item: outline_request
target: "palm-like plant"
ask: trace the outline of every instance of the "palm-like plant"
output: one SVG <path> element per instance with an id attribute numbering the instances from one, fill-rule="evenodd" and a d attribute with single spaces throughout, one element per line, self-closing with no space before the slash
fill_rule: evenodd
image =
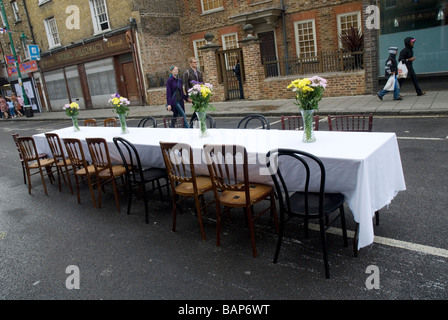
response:
<path id="1" fill-rule="evenodd" d="M 342 48 L 350 52 L 362 52 L 364 49 L 364 37 L 361 31 L 356 28 L 352 27 L 347 30 L 342 34 L 339 35 L 339 39 L 341 43 Z M 363 68 L 363 53 L 350 54 L 354 60 L 348 68 L 354 68 L 356 69 Z"/>

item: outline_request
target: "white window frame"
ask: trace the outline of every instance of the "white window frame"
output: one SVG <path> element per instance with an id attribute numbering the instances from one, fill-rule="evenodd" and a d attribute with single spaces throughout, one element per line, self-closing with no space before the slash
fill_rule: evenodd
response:
<path id="1" fill-rule="evenodd" d="M 55 17 L 51 17 L 44 20 L 44 23 L 48 41 L 50 49 L 61 46 L 61 43 L 59 34 Z M 59 41 L 58 43 L 55 42 L 55 38 L 54 37 L 52 32 L 51 34 L 51 27 L 49 24 L 52 19 L 54 22 L 54 26 L 56 30 L 56 34 Z"/>
<path id="2" fill-rule="evenodd" d="M 5 18 L 3 12 L 0 12 L 1 19 L 2 23 L 2 27 L 6 27 Z"/>
<path id="3" fill-rule="evenodd" d="M 202 45 L 198 45 L 198 43 L 203 43 L 205 46 L 206 42 L 204 39 L 199 39 L 201 40 L 195 40 L 193 41 L 194 55 L 195 57 L 198 61 L 198 68 L 203 71 L 204 68 L 201 65 L 202 55 L 200 58 L 199 54 L 199 50 L 198 49 L 203 46 Z"/>
<path id="4" fill-rule="evenodd" d="M 106 0 L 102 0 L 104 5 L 106 18 L 107 18 L 108 28 L 104 30 L 101 30 L 101 26 L 99 21 L 98 20 L 97 9 L 94 4 L 94 0 L 89 0 L 89 4 L 91 13 L 92 21 L 94 29 L 94 35 L 95 35 L 107 32 L 111 30 L 111 26 L 109 17 L 108 12 L 107 4 Z"/>
<path id="5" fill-rule="evenodd" d="M 301 58 L 301 48 L 299 39 L 298 26 L 300 24 L 312 22 L 314 45 L 314 51 L 316 56 L 318 54 L 317 47 L 316 28 L 315 19 L 309 19 L 307 20 L 302 20 L 294 22 L 294 28 L 296 44 L 296 53 L 298 58 Z"/>
<path id="6" fill-rule="evenodd" d="M 342 17 L 351 16 L 356 14 L 357 15 L 358 27 L 359 32 L 362 32 L 362 28 L 361 13 L 360 11 L 352 11 L 354 12 L 349 12 L 337 15 L 337 29 L 338 33 L 337 34 L 339 39 L 339 35 L 341 34 L 341 19 Z M 340 40 L 339 40 L 338 41 L 340 49 L 342 46 L 342 44 Z"/>
<path id="7" fill-rule="evenodd" d="M 211 13 L 224 10 L 224 0 L 220 0 L 222 1 L 222 5 L 219 7 L 213 9 L 207 10 L 204 9 L 204 0 L 201 0 L 201 7 L 202 13 Z"/>
<path id="8" fill-rule="evenodd" d="M 21 41 L 22 47 L 24 51 L 25 60 L 29 60 L 30 58 L 30 53 L 28 47 L 27 38 L 21 38 Z"/>
<path id="9" fill-rule="evenodd" d="M 39 0 L 38 4 L 39 6 L 44 4 L 52 0 Z"/>
<path id="10" fill-rule="evenodd" d="M 227 48 L 226 44 L 227 44 L 225 40 L 227 36 L 228 37 L 231 36 L 235 36 L 236 40 L 236 47 L 234 48 L 239 48 L 238 37 L 238 33 L 234 32 L 236 33 L 230 33 L 224 34 L 221 36 L 223 48 L 223 50 L 231 49 L 235 49 L 233 48 Z"/>
<path id="11" fill-rule="evenodd" d="M 12 9 L 14 14 L 15 22 L 17 22 L 21 21 L 21 19 L 19 15 L 19 8 L 17 2 L 18 1 L 12 1 L 11 4 Z"/>

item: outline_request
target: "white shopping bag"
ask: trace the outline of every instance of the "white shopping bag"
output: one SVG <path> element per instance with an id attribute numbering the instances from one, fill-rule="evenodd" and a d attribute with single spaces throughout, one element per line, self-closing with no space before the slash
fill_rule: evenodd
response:
<path id="1" fill-rule="evenodd" d="M 408 70 L 406 64 L 401 61 L 400 62 L 398 65 L 398 78 L 407 78 L 408 72 Z"/>
<path id="2" fill-rule="evenodd" d="M 394 91 L 395 84 L 396 80 L 394 75 L 390 76 L 386 84 L 383 89 L 387 91 Z"/>

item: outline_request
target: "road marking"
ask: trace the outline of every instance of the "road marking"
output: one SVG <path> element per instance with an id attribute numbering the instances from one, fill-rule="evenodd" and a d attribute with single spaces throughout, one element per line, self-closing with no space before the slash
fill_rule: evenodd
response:
<path id="1" fill-rule="evenodd" d="M 448 258 L 448 250 L 419 244 L 404 241 L 388 238 L 378 236 L 374 236 L 374 243 L 390 246 L 394 247 L 431 255 L 438 256 L 445 258 Z M 330 227 L 327 231 L 329 233 L 342 236 L 342 230 L 338 228 Z M 309 224 L 310 229 L 312 229 L 316 231 L 320 231 L 319 225 L 315 224 Z M 347 236 L 354 239 L 354 231 L 347 230 Z"/>
<path id="2" fill-rule="evenodd" d="M 432 138 L 416 137 L 397 137 L 397 139 L 406 140 L 423 140 L 440 141 L 444 141 L 448 140 L 448 136 L 445 138 Z"/>

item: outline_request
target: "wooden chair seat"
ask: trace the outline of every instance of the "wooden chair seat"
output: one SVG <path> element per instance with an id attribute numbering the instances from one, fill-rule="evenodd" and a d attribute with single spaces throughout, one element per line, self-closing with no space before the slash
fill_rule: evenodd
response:
<path id="1" fill-rule="evenodd" d="M 126 173 L 126 168 L 123 166 L 121 165 L 111 166 L 112 172 L 112 173 L 108 170 L 103 170 L 107 168 L 103 168 L 99 173 L 99 177 L 102 178 L 110 178 L 113 176 L 115 177 L 123 175 Z"/>
<path id="2" fill-rule="evenodd" d="M 245 207 L 247 202 L 246 201 L 246 195 L 244 189 L 241 191 L 223 191 L 219 196 L 219 200 L 222 204 L 226 206 L 241 207 Z M 250 199 L 250 204 L 253 205 L 258 202 L 267 197 L 272 193 L 273 189 L 271 186 L 259 184 L 253 184 L 251 183 L 249 187 Z"/>
<path id="3" fill-rule="evenodd" d="M 41 159 L 40 161 L 40 165 L 43 167 L 46 167 L 55 164 L 55 160 L 53 159 Z M 29 166 L 30 169 L 35 169 L 39 168 L 39 165 L 37 161 L 36 162 L 30 163 Z"/>
<path id="4" fill-rule="evenodd" d="M 90 166 L 84 167 L 76 171 L 76 175 L 84 176 L 88 174 L 91 175 L 95 175 L 95 169 L 93 165 L 88 165 Z"/>
<path id="5" fill-rule="evenodd" d="M 212 188 L 212 183 L 210 179 L 210 177 L 204 176 L 197 176 L 196 179 L 198 194 L 203 194 L 211 190 Z M 184 182 L 175 187 L 176 194 L 177 193 L 184 196 L 193 196 L 194 194 L 194 190 L 193 183 L 191 182 Z"/>

